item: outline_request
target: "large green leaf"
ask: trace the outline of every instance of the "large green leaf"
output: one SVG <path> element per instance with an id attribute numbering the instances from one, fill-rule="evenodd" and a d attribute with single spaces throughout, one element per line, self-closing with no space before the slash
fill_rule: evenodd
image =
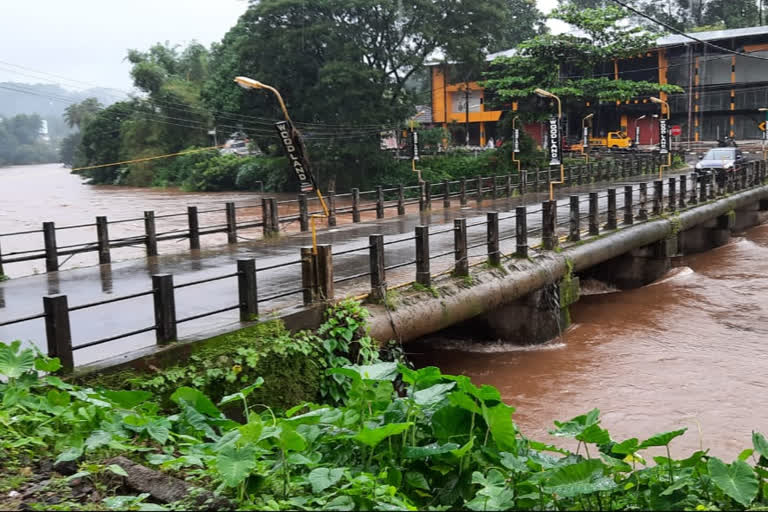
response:
<path id="1" fill-rule="evenodd" d="M 313 470 L 309 473 L 308 478 L 314 494 L 322 493 L 323 491 L 339 482 L 343 476 L 344 470 L 343 468 L 329 468 L 321 467 Z"/>
<path id="2" fill-rule="evenodd" d="M 428 491 L 430 490 L 430 488 L 426 478 L 421 472 L 413 471 L 408 471 L 405 475 L 405 482 L 411 487 L 415 489 L 422 489 Z"/>
<path id="3" fill-rule="evenodd" d="M 516 438 L 517 430 L 511 418 L 514 408 L 503 403 L 501 403 L 489 408 L 483 402 L 482 411 L 483 417 L 490 429 L 491 435 L 500 451 L 510 451 L 514 452 L 516 447 Z"/>
<path id="4" fill-rule="evenodd" d="M 127 409 L 131 409 L 144 402 L 152 397 L 152 393 L 147 391 L 142 391 L 138 390 L 132 391 L 119 391 L 105 390 L 102 394 L 112 402 L 120 407 Z"/>
<path id="5" fill-rule="evenodd" d="M 423 389 L 441 381 L 443 378 L 439 368 L 431 366 L 422 368 L 417 370 L 412 370 L 401 364 L 398 365 L 398 370 L 402 376 L 403 383 L 404 382 L 411 385 L 414 390 Z"/>
<path id="6" fill-rule="evenodd" d="M 28 348 L 20 351 L 21 341 L 15 341 L 8 345 L 0 343 L 0 374 L 10 379 L 15 379 L 32 370 L 33 370 L 35 361 L 35 354 L 33 350 Z"/>
<path id="7" fill-rule="evenodd" d="M 211 400 L 204 394 L 198 390 L 188 387 L 180 387 L 170 397 L 173 402 L 178 404 L 184 402 L 193 408 L 198 412 L 213 417 L 220 417 L 221 413 Z"/>
<path id="8" fill-rule="evenodd" d="M 365 427 L 352 438 L 370 447 L 375 447 L 382 441 L 388 437 L 401 433 L 411 427 L 414 424 L 411 422 L 404 423 L 393 423 L 372 429 Z"/>
<path id="9" fill-rule="evenodd" d="M 230 444 L 224 447 L 219 453 L 216 459 L 216 466 L 219 474 L 223 482 L 230 487 L 235 487 L 242 483 L 245 479 L 256 466 L 256 453 L 254 448 L 250 446 L 238 447 Z"/>
<path id="10" fill-rule="evenodd" d="M 589 459 L 578 463 L 561 467 L 553 470 L 546 481 L 545 490 L 563 497 L 572 497 L 602 491 L 607 491 L 615 488 L 616 484 L 611 478 L 605 475 L 605 466 L 599 459 Z"/>
<path id="11" fill-rule="evenodd" d="M 600 422 L 598 409 L 594 409 L 588 413 L 575 417 L 565 422 L 553 421 L 557 429 L 550 431 L 550 434 L 560 437 L 564 437 L 575 438 L 583 442 L 603 444 L 611 440 L 606 431 L 599 427 Z"/>
<path id="12" fill-rule="evenodd" d="M 408 446 L 404 449 L 403 454 L 405 458 L 414 459 L 422 459 L 438 455 L 449 453 L 453 450 L 459 448 L 459 445 L 455 443 L 448 443 L 442 444 L 436 443 L 432 443 L 424 446 Z"/>
<path id="13" fill-rule="evenodd" d="M 764 458 L 768 459 L 768 442 L 764 436 L 760 432 L 752 431 L 752 438 L 754 449 Z"/>
<path id="14" fill-rule="evenodd" d="M 482 487 L 477 493 L 474 499 L 466 503 L 466 507 L 475 511 L 495 511 L 508 510 L 514 506 L 514 494 L 513 490 L 506 488 L 506 483 L 502 474 L 496 469 L 491 469 L 488 473 L 487 477 L 476 471 L 472 475 L 472 483 L 481 485 Z"/>
<path id="15" fill-rule="evenodd" d="M 414 392 L 413 397 L 414 401 L 424 409 L 430 410 L 440 403 L 446 398 L 448 392 L 455 387 L 455 382 L 450 383 L 441 383 L 435 384 L 427 388 Z"/>
<path id="16" fill-rule="evenodd" d="M 649 438 L 642 442 L 638 449 L 642 449 L 655 446 L 665 446 L 669 444 L 673 439 L 682 435 L 687 431 L 687 427 L 679 430 L 666 432 L 659 434 L 653 436 Z"/>
<path id="17" fill-rule="evenodd" d="M 222 406 L 235 401 L 240 400 L 245 400 L 255 389 L 259 388 L 263 385 L 264 381 L 262 377 L 258 377 L 256 381 L 252 384 L 240 390 L 239 392 L 225 396 L 220 400 L 218 405 Z"/>
<path id="18" fill-rule="evenodd" d="M 612 453 L 627 455 L 636 453 L 639 448 L 639 442 L 637 438 L 630 438 L 620 443 L 614 444 L 611 448 Z"/>
<path id="19" fill-rule="evenodd" d="M 379 380 L 392 381 L 398 376 L 398 365 L 394 362 L 382 362 L 369 365 L 355 365 L 345 366 L 342 370 L 350 370 L 355 373 L 361 378 L 367 380 Z M 340 372 L 336 368 L 328 370 L 329 374 L 340 374 L 352 377 L 349 372 Z"/>
<path id="20" fill-rule="evenodd" d="M 435 436 L 439 441 L 452 442 L 457 441 L 457 436 L 469 436 L 469 431 L 471 423 L 471 413 L 462 408 L 451 406 L 445 406 L 436 411 L 432 418 L 432 428 Z M 465 442 L 461 439 L 460 442 Z"/>
<path id="21" fill-rule="evenodd" d="M 749 506 L 756 496 L 758 491 L 759 483 L 758 479 L 751 467 L 746 463 L 742 461 L 736 461 L 730 465 L 725 464 L 722 460 L 712 456 L 707 463 L 707 465 L 712 481 L 726 494 L 745 507 Z"/>
<path id="22" fill-rule="evenodd" d="M 323 508 L 326 510 L 339 511 L 347 511 L 355 509 L 355 502 L 351 497 L 347 496 L 337 496 L 332 500 L 327 503 Z"/>

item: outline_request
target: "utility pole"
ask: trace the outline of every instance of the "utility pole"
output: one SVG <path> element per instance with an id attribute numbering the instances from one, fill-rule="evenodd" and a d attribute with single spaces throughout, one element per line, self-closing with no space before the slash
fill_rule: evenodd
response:
<path id="1" fill-rule="evenodd" d="M 465 146 L 470 146 L 470 133 L 469 110 L 469 102 L 470 92 L 468 82 L 465 82 L 465 142 Z"/>
<path id="2" fill-rule="evenodd" d="M 691 45 L 687 44 L 688 63 L 689 73 L 688 96 L 688 151 L 691 151 L 692 145 L 693 115 L 693 75 L 694 71 L 693 62 L 693 51 Z"/>

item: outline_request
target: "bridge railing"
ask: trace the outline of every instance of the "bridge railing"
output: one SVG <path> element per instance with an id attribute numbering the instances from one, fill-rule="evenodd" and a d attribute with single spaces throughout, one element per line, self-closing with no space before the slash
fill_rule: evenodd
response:
<path id="1" fill-rule="evenodd" d="M 567 215 L 558 215 L 558 201 L 545 201 L 537 208 L 517 207 L 513 213 L 487 212 L 485 219 L 454 218 L 453 225 L 430 231 L 430 226 L 416 226 L 413 235 L 396 235 L 388 240 L 381 234 L 370 235 L 367 245 L 335 252 L 330 245 L 318 245 L 315 253 L 311 247 L 301 248 L 299 260 L 257 268 L 255 259 L 239 259 L 234 272 L 176 284 L 170 274 L 153 275 L 151 289 L 90 303 L 69 307 L 66 295 L 43 296 L 43 313 L 0 322 L 0 327 L 43 319 L 45 323 L 48 354 L 60 358 L 66 371 L 74 369 L 74 352 L 154 330 L 157 345 L 177 341 L 177 325 L 239 309 L 241 323 L 257 319 L 261 304 L 301 293 L 304 306 L 335 300 L 337 286 L 341 286 L 343 294 L 386 304 L 388 291 L 414 284 L 429 289 L 436 277 L 449 273 L 457 277 L 468 276 L 470 267 L 483 264 L 499 266 L 502 257 L 528 258 L 531 251 L 544 252 L 613 230 L 696 205 L 727 194 L 766 183 L 766 162 L 751 162 L 735 172 L 716 177 L 691 175 L 625 185 L 619 194 L 615 188 L 567 197 Z M 90 341 L 73 344 L 70 326 L 70 313 L 146 296 L 153 296 L 154 325 Z M 228 306 L 177 318 L 175 294 L 177 290 L 233 278 L 237 279 L 237 295 Z M 257 277 L 259 273 L 295 265 L 301 266 L 301 285 L 266 297 L 258 294 Z M 334 278 L 334 261 L 353 257 L 361 261 L 355 273 Z M 396 273 L 398 284 L 391 286 L 387 283 L 387 274 Z M 582 206 L 588 202 L 586 215 Z"/>
<path id="2" fill-rule="evenodd" d="M 189 250 L 200 250 L 202 236 L 226 233 L 228 244 L 255 239 L 241 235 L 241 231 L 254 228 L 262 228 L 262 237 L 271 237 L 286 229 L 280 227 L 298 222 L 300 231 L 309 231 L 309 216 L 322 213 L 317 197 L 299 194 L 296 199 L 278 201 L 274 198 L 262 197 L 260 203 L 248 202 L 240 204 L 228 202 L 222 207 L 200 209 L 196 206 L 189 206 L 186 212 L 171 213 L 158 215 L 153 211 L 145 211 L 142 216 L 126 219 L 110 220 L 105 216 L 98 216 L 93 223 L 59 226 L 52 222 L 44 222 L 41 228 L 0 234 L 0 275 L 4 274 L 5 265 L 44 259 L 46 272 L 57 271 L 75 255 L 97 252 L 99 264 L 111 263 L 113 250 L 131 247 L 143 247 L 147 257 L 157 256 L 159 252 L 158 243 L 189 239 Z M 349 193 L 337 194 L 330 190 L 327 198 L 330 214 L 327 223 L 329 227 L 337 226 L 339 216 L 349 222 L 356 223 L 373 211 L 376 219 L 384 218 L 387 210 L 396 210 L 396 215 L 405 215 L 407 206 L 419 204 L 419 211 L 433 210 L 433 199 L 442 201 L 443 208 L 450 208 L 453 200 L 458 198 L 460 206 L 466 206 L 472 197 L 478 201 L 548 190 L 548 182 L 559 177 L 550 169 L 524 170 L 520 173 L 446 181 L 408 186 L 378 187 L 374 190 L 364 191 L 353 189 Z M 599 160 L 587 165 L 568 166 L 566 170 L 566 185 L 573 185 L 621 179 L 633 175 L 652 173 L 658 168 L 658 155 L 620 155 L 608 161 Z M 41 234 L 42 247 L 20 248 L 3 253 L 3 241 L 11 238 Z M 66 231 L 89 229 L 96 236 L 94 240 L 61 245 L 57 241 L 57 235 Z M 109 226 L 133 222 L 141 233 L 132 236 L 110 237 Z M 167 219 L 186 220 L 186 226 L 158 232 L 157 223 Z M 201 226 L 201 215 L 209 217 L 215 215 L 222 216 L 211 225 Z M 250 211 L 247 219 L 238 219 L 238 214 L 246 209 Z"/>

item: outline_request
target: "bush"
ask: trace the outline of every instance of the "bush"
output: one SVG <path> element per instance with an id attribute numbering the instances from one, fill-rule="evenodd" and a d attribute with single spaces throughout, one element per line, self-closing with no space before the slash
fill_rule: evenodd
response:
<path id="1" fill-rule="evenodd" d="M 182 185 L 185 190 L 192 191 L 216 191 L 231 190 L 235 189 L 235 182 L 238 171 L 242 163 L 241 157 L 234 155 L 217 155 L 209 160 L 201 161 L 192 166 L 189 176 L 184 180 Z"/>
<path id="2" fill-rule="evenodd" d="M 235 183 L 237 188 L 243 190 L 258 190 L 258 181 L 263 183 L 265 190 L 276 191 L 282 191 L 290 187 L 291 179 L 295 181 L 290 170 L 287 160 L 283 157 L 252 157 L 246 159 L 239 169 L 237 174 Z"/>

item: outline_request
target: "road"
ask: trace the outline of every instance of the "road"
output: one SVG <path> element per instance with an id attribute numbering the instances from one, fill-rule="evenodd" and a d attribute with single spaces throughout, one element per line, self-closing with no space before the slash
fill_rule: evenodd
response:
<path id="1" fill-rule="evenodd" d="M 258 272 L 259 297 L 268 297 L 300 289 L 299 247 L 312 245 L 309 233 L 295 233 L 272 240 L 259 240 L 195 251 L 22 277 L 0 283 L 0 322 L 42 313 L 42 295 L 67 294 L 70 307 L 143 292 L 151 289 L 151 275 L 161 273 L 172 273 L 176 285 L 234 272 L 237 258 L 256 258 L 258 270 L 289 262 L 296 264 Z M 351 224 L 319 231 L 317 243 L 332 244 L 334 253 L 347 253 L 334 256 L 335 280 L 367 272 L 369 264 L 368 251 L 345 252 L 368 246 L 368 235 L 385 234 L 385 263 L 387 267 L 405 264 L 415 259 L 415 246 L 412 240 L 394 243 L 412 237 L 416 225 L 431 225 L 430 254 L 447 254 L 433 260 L 431 272 L 435 274 L 451 268 L 453 261 L 452 220 L 467 217 L 469 248 L 471 262 L 484 260 L 486 256 L 485 240 L 486 236 L 485 212 L 500 211 L 500 234 L 502 253 L 514 252 L 514 208 L 523 205 L 528 206 L 529 246 L 536 246 L 541 219 L 540 204 L 548 198 L 545 191 L 508 199 L 486 200 L 479 204 L 473 199 L 462 209 L 455 198 L 451 208 L 442 209 L 442 199 L 434 198 L 432 211 Z M 152 297 L 142 297 L 71 312 L 73 346 L 154 325 Z M 184 318 L 234 305 L 238 302 L 236 277 L 176 290 L 177 319 Z M 647 174 L 608 184 L 602 183 L 557 190 L 559 231 L 566 234 L 569 220 L 568 195 L 581 195 L 581 216 L 586 219 L 588 192 L 617 188 L 617 207 L 619 224 L 622 218 L 623 185 L 653 180 L 653 176 Z M 75 363 L 81 365 L 154 344 L 154 332 L 142 334 L 75 351 Z M 237 310 L 179 324 L 178 333 L 181 339 L 197 338 L 229 328 L 236 329 L 239 323 Z M 42 319 L 0 327 L 0 341 L 19 339 L 45 348 L 45 331 Z M 368 291 L 368 276 L 337 283 L 336 297 L 359 295 Z M 262 318 L 272 311 L 301 303 L 301 293 L 291 295 L 259 304 Z M 388 272 L 387 281 L 389 286 L 413 281 L 416 266 L 409 264 Z M 607 210 L 606 193 L 600 195 L 600 212 Z M 581 230 L 587 229 L 585 219 Z"/>

